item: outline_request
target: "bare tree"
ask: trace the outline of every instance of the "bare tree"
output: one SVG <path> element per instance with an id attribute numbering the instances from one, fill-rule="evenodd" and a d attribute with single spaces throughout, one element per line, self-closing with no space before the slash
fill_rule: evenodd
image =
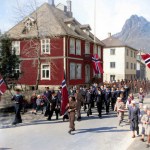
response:
<path id="1" fill-rule="evenodd" d="M 22 31 L 23 34 L 27 34 L 33 30 L 37 32 L 34 32 L 34 36 L 29 39 L 26 39 L 26 43 L 23 48 L 22 50 L 23 52 L 22 54 L 33 59 L 33 67 L 37 66 L 37 73 L 35 90 L 39 89 L 38 88 L 39 83 L 41 74 L 41 62 L 44 60 L 48 63 L 50 64 L 51 72 L 51 76 L 54 80 L 56 77 L 56 73 L 57 67 L 54 60 L 50 58 L 51 57 L 47 54 L 45 54 L 41 55 L 41 47 L 40 40 L 44 38 L 57 38 L 57 37 L 53 35 L 50 29 L 47 25 L 47 24 L 51 25 L 50 22 L 50 18 L 47 18 L 45 21 L 43 18 L 43 14 L 45 14 L 44 10 L 42 10 L 39 14 L 37 10 L 38 9 L 38 5 L 36 0 L 34 0 L 30 1 L 24 8 L 21 7 L 19 1 L 17 0 L 17 4 L 16 13 L 20 21 L 20 18 L 23 18 L 25 25 Z M 31 12 L 33 12 L 28 17 L 24 17 Z M 52 45 L 50 46 L 56 49 L 58 48 Z M 16 32 L 16 33 L 19 37 L 19 33 Z M 42 21 L 42 25 L 41 23 Z"/>

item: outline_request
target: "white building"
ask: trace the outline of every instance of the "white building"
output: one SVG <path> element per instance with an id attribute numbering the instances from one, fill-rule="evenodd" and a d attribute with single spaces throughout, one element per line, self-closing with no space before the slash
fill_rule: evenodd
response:
<path id="1" fill-rule="evenodd" d="M 128 80 L 135 79 L 136 77 L 136 60 L 137 50 L 129 46 L 123 42 L 116 38 L 110 35 L 109 38 L 106 39 L 102 41 L 105 45 L 105 47 L 103 51 L 103 57 L 104 65 L 103 63 L 104 72 L 104 76 L 103 81 L 111 81 L 116 80 L 116 81 L 124 79 L 130 79 Z"/>

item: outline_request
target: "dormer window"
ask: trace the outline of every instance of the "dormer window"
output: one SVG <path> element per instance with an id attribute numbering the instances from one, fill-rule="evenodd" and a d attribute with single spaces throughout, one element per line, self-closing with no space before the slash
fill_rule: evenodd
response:
<path id="1" fill-rule="evenodd" d="M 22 32 L 24 34 L 28 33 L 35 24 L 35 19 L 30 17 L 29 16 L 26 20 L 25 18 L 24 24 L 24 28 Z"/>
<path id="2" fill-rule="evenodd" d="M 67 26 L 73 30 L 75 30 L 75 25 L 76 23 L 74 18 L 68 18 L 64 20 L 64 22 Z"/>
<path id="3" fill-rule="evenodd" d="M 91 28 L 89 24 L 84 24 L 86 25 L 82 25 L 81 24 L 80 29 L 82 29 L 82 31 L 86 33 L 88 35 L 90 35 L 90 32 Z"/>

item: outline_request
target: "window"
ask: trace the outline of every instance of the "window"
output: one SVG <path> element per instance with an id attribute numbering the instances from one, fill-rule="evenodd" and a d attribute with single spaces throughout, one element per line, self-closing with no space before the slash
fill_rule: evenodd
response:
<path id="1" fill-rule="evenodd" d="M 15 74 L 19 74 L 21 72 L 20 69 L 20 65 L 18 64 L 14 70 L 14 71 Z"/>
<path id="2" fill-rule="evenodd" d="M 42 39 L 41 42 L 41 50 L 42 54 L 50 54 L 50 39 Z"/>
<path id="3" fill-rule="evenodd" d="M 131 63 L 131 69 L 133 69 L 133 63 Z"/>
<path id="4" fill-rule="evenodd" d="M 76 64 L 76 79 L 81 79 L 81 64 Z"/>
<path id="5" fill-rule="evenodd" d="M 81 41 L 80 40 L 76 40 L 76 55 L 81 55 Z"/>
<path id="6" fill-rule="evenodd" d="M 74 38 L 70 38 L 70 54 L 75 54 L 75 39 Z"/>
<path id="7" fill-rule="evenodd" d="M 126 63 L 126 69 L 130 68 L 129 67 L 129 63 L 127 61 Z"/>
<path id="8" fill-rule="evenodd" d="M 41 79 L 48 80 L 50 80 L 50 65 L 48 64 L 42 64 L 41 71 Z"/>
<path id="9" fill-rule="evenodd" d="M 81 78 L 82 73 L 81 75 L 82 65 L 77 63 L 78 64 L 74 63 L 70 63 L 70 79 L 81 79 Z"/>
<path id="10" fill-rule="evenodd" d="M 85 54 L 90 54 L 90 44 L 91 43 L 87 42 L 85 44 Z"/>
<path id="11" fill-rule="evenodd" d="M 136 64 L 134 64 L 134 70 L 136 70 Z"/>
<path id="12" fill-rule="evenodd" d="M 110 49 L 110 55 L 115 55 L 115 49 Z"/>
<path id="13" fill-rule="evenodd" d="M 129 56 L 129 51 L 130 50 L 126 49 L 126 55 Z"/>
<path id="14" fill-rule="evenodd" d="M 115 68 L 116 67 L 115 62 L 110 62 L 110 68 Z"/>
<path id="15" fill-rule="evenodd" d="M 20 41 L 13 41 L 12 44 L 12 50 L 15 50 L 15 54 L 18 55 L 20 55 Z"/>
<path id="16" fill-rule="evenodd" d="M 102 47 L 98 46 L 98 55 L 100 59 L 101 57 L 101 48 Z"/>
<path id="17" fill-rule="evenodd" d="M 133 51 L 131 51 L 131 57 L 133 57 Z"/>
<path id="18" fill-rule="evenodd" d="M 134 52 L 134 58 L 136 58 L 136 52 Z"/>

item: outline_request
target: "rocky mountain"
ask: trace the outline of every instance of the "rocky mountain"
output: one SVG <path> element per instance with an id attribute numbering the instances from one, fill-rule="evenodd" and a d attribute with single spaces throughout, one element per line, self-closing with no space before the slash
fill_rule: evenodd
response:
<path id="1" fill-rule="evenodd" d="M 141 49 L 146 52 L 150 52 L 150 22 L 145 19 L 144 17 L 140 17 L 136 15 L 132 15 L 128 20 L 127 19 L 123 27 L 121 32 L 114 35 L 116 37 L 123 41 L 129 45 L 139 50 L 140 49 Z"/>

